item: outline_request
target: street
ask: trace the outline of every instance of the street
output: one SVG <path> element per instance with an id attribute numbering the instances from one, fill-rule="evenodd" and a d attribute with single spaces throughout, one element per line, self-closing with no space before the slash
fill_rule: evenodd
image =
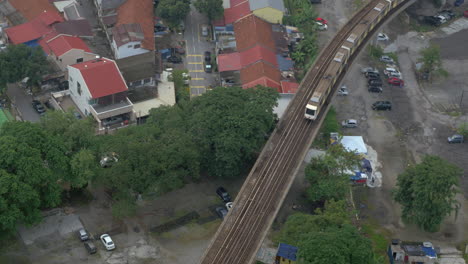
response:
<path id="1" fill-rule="evenodd" d="M 202 25 L 206 25 L 208 28 L 208 21 L 206 17 L 198 12 L 195 7 L 191 4 L 191 10 L 185 21 L 185 26 L 184 39 L 186 42 L 186 59 L 184 63 L 190 74 L 191 79 L 190 82 L 190 96 L 192 97 L 200 95 L 206 92 L 210 85 L 214 85 L 218 73 L 205 73 L 204 68 L 204 55 L 205 51 L 210 51 L 212 55 L 215 54 L 214 49 L 214 43 L 212 43 L 208 37 L 203 37 L 201 34 L 201 29 Z M 210 37 L 213 32 L 209 32 Z"/>
<path id="2" fill-rule="evenodd" d="M 26 94 L 25 89 L 21 88 L 15 83 L 7 84 L 7 93 L 12 103 L 17 109 L 19 113 L 23 120 L 28 121 L 35 122 L 39 122 L 41 116 L 33 109 L 32 104 L 33 99 L 31 95 Z"/>

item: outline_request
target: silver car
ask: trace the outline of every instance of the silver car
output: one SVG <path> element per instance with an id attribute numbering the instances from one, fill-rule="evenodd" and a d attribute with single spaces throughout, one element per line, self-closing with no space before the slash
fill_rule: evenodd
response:
<path id="1" fill-rule="evenodd" d="M 463 135 L 460 135 L 457 134 L 453 135 L 449 137 L 448 138 L 448 143 L 462 143 L 464 142 L 464 138 Z"/>
<path id="2" fill-rule="evenodd" d="M 381 56 L 380 61 L 387 63 L 394 63 L 394 60 L 390 57 L 386 55 L 382 55 L 384 56 Z"/>
<path id="3" fill-rule="evenodd" d="M 353 119 L 347 119 L 342 121 L 342 127 L 345 128 L 353 128 L 357 127 L 358 123 L 357 120 Z"/>

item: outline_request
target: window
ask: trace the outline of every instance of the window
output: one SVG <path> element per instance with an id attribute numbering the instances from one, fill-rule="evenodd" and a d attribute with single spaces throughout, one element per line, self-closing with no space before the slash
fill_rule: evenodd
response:
<path id="1" fill-rule="evenodd" d="M 89 105 L 93 105 L 97 104 L 97 99 L 89 99 L 88 102 Z"/>
<path id="2" fill-rule="evenodd" d="M 79 63 L 83 62 L 83 58 L 79 58 L 75 61 L 78 63 Z"/>
<path id="3" fill-rule="evenodd" d="M 135 46 L 134 44 L 134 49 L 140 48 L 142 46 L 140 44 L 136 44 Z"/>
<path id="4" fill-rule="evenodd" d="M 132 48 L 132 45 L 129 45 L 126 47 L 131 48 Z"/>
<path id="5" fill-rule="evenodd" d="M 80 96 L 81 96 L 82 92 L 80 83 L 78 81 L 77 84 L 77 91 Z"/>
<path id="6" fill-rule="evenodd" d="M 145 80 L 142 82 L 147 83 L 151 82 L 151 79 L 149 78 L 145 79 L 143 79 Z"/>

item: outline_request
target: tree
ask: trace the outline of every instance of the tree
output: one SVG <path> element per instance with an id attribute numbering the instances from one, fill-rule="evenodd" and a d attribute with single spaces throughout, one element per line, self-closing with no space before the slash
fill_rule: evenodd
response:
<path id="1" fill-rule="evenodd" d="M 189 122 L 190 132 L 199 148 L 199 153 L 203 153 L 201 165 L 211 176 L 226 177 L 236 177 L 248 169 L 250 164 L 254 161 L 273 128 L 275 124 L 276 116 L 273 112 L 273 108 L 277 103 L 278 93 L 271 88 L 261 87 L 254 89 L 244 89 L 237 87 L 218 87 L 208 93 L 194 99 L 187 109 L 188 113 L 192 113 Z"/>
<path id="2" fill-rule="evenodd" d="M 311 162 L 305 169 L 306 179 L 309 181 L 310 185 L 306 192 L 308 197 L 312 202 L 323 201 L 334 199 L 338 200 L 343 199 L 349 187 L 349 176 L 346 172 L 359 165 L 359 156 L 352 152 L 346 150 L 339 144 L 330 146 L 325 155 L 313 158 Z"/>
<path id="3" fill-rule="evenodd" d="M 167 21 L 172 28 L 177 27 L 185 18 L 190 11 L 190 0 L 161 0 L 158 5 L 158 8 L 160 16 Z"/>
<path id="4" fill-rule="evenodd" d="M 189 100 L 190 96 L 188 90 L 188 85 L 184 82 L 186 82 L 186 78 L 184 78 L 184 74 L 188 74 L 187 70 L 174 70 L 172 74 L 172 81 L 174 82 L 174 86 L 176 91 L 176 102 L 178 103 L 183 100 Z"/>
<path id="5" fill-rule="evenodd" d="M 17 82 L 28 76 L 29 78 L 29 84 L 35 84 L 42 79 L 42 76 L 49 70 L 45 55 L 41 48 L 37 47 L 33 48 L 32 48 L 22 44 L 18 45 L 9 45 L 6 50 L 0 53 L 0 68 L 2 69 L 0 72 L 0 89 L 3 89 L 7 83 Z"/>
<path id="6" fill-rule="evenodd" d="M 440 55 L 440 47 L 436 45 L 432 45 L 427 48 L 426 48 L 421 51 L 423 66 L 421 70 L 426 73 L 431 74 L 437 71 L 441 73 L 445 74 L 443 69 L 442 66 L 442 61 Z"/>
<path id="7" fill-rule="evenodd" d="M 224 12 L 223 1 L 221 0 L 195 0 L 194 5 L 198 10 L 201 13 L 205 14 L 210 22 L 223 16 Z"/>
<path id="8" fill-rule="evenodd" d="M 394 199 L 401 204 L 403 208 L 402 213 L 403 220 L 409 223 L 414 223 L 424 230 L 431 232 L 438 231 L 443 219 L 454 211 L 458 211 L 461 204 L 454 198 L 459 191 L 459 177 L 462 176 L 462 170 L 454 165 L 436 156 L 427 155 L 420 164 L 414 165 L 407 168 L 406 171 L 399 175 L 397 179 L 397 186 L 394 190 Z"/>

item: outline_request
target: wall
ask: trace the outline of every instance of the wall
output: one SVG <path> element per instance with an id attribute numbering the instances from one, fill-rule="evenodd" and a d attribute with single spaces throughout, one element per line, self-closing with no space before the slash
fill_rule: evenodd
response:
<path id="1" fill-rule="evenodd" d="M 149 52 L 150 51 L 142 48 L 136 48 L 138 49 L 133 48 L 135 44 L 136 45 L 141 45 L 141 42 L 130 42 L 123 45 L 117 48 L 114 40 L 112 44 L 114 52 L 114 55 L 116 59 L 121 59 L 127 57 L 145 53 Z M 130 48 L 128 47 L 131 46 Z"/>
<path id="2" fill-rule="evenodd" d="M 79 58 L 83 58 L 83 62 L 95 59 L 96 58 L 96 54 L 86 52 L 82 50 L 78 49 L 72 49 L 61 56 L 55 59 L 56 64 L 59 66 L 62 71 L 66 70 L 68 65 L 72 65 L 77 63 L 77 59 Z"/>
<path id="3" fill-rule="evenodd" d="M 68 66 L 68 70 L 69 76 L 68 78 L 70 95 L 72 99 L 83 114 L 88 115 L 90 114 L 90 107 L 88 102 L 92 97 L 84 80 L 79 70 L 73 67 Z M 80 96 L 77 90 L 77 82 L 79 82 L 81 86 L 81 94 Z"/>
<path id="4" fill-rule="evenodd" d="M 269 7 L 265 7 L 265 8 L 258 9 L 252 12 L 255 14 L 255 15 L 271 23 L 275 24 L 280 23 L 282 22 L 283 14 L 280 10 Z"/>

